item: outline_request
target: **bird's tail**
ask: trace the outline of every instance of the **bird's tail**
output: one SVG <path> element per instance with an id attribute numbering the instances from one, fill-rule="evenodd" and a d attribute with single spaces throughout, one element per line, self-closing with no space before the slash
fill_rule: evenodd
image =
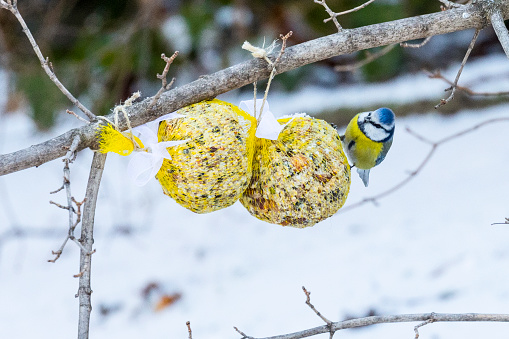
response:
<path id="1" fill-rule="evenodd" d="M 365 186 L 366 187 L 368 186 L 369 182 L 369 174 L 370 170 L 368 169 L 361 169 L 357 168 L 357 171 Z"/>

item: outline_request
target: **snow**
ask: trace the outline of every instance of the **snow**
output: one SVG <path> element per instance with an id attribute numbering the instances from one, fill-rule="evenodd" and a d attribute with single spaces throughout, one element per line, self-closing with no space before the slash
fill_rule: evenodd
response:
<path id="1" fill-rule="evenodd" d="M 372 310 L 380 315 L 437 312 L 463 312 L 509 313 L 509 276 L 505 271 L 509 264 L 508 225 L 492 225 L 509 216 L 508 195 L 509 142 L 508 121 L 488 125 L 439 147 L 425 168 L 406 186 L 379 201 L 336 215 L 309 229 L 293 229 L 265 223 L 252 217 L 240 204 L 206 215 L 193 214 L 163 195 L 156 180 L 141 188 L 127 181 L 126 174 L 127 159 L 113 154 L 108 157 L 98 202 L 92 263 L 92 299 L 91 338 L 188 338 L 186 322 L 190 320 L 194 338 L 239 338 L 234 326 L 251 336 L 262 337 L 288 333 L 324 324 L 305 304 L 304 285 L 311 293 L 311 302 L 330 320 L 365 316 Z M 0 338 L 68 338 L 76 335 L 78 302 L 76 298 L 79 251 L 71 242 L 56 263 L 47 263 L 67 232 L 67 212 L 48 204 L 49 200 L 64 202 L 65 193 L 48 194 L 61 185 L 63 164 L 58 160 L 0 178 L 0 300 Z M 354 172 L 347 205 L 389 189 L 401 181 L 420 164 L 431 148 L 403 130 L 406 126 L 429 139 L 435 141 L 491 118 L 508 116 L 509 104 L 502 104 L 482 111 L 464 111 L 449 117 L 431 114 L 399 118 L 393 146 L 385 161 L 371 172 L 370 186 L 366 189 Z M 423 97 L 440 99 L 444 83 L 417 75 L 409 75 L 385 84 L 345 87 L 328 90 L 307 89 L 299 94 L 270 96 L 271 109 L 281 115 L 297 111 L 315 112 L 336 105 L 353 105 L 370 100 L 374 105 L 389 100 L 412 101 Z M 48 133 L 39 133 L 24 114 L 1 115 L 0 128 L 0 152 L 5 153 L 48 139 L 78 124 L 65 115 L 57 128 Z M 420 328 L 421 338 L 505 338 L 509 330 L 509 324 L 483 323 L 436 323 Z M 374 326 L 340 333 L 344 338 L 413 338 L 413 323 Z M 465 80 L 509 72 L 509 64 L 503 55 L 469 63 L 464 72 Z M 83 198 L 92 152 L 83 150 L 71 167 L 72 193 L 79 200 Z M 157 293 L 147 300 L 142 299 L 142 291 L 149 283 L 158 283 L 165 294 L 182 293 L 182 299 L 161 311 L 152 311 Z M 1 236 L 13 226 L 31 229 L 26 237 L 6 239 Z M 493 78 L 482 90 L 503 89 L 505 78 Z M 60 234 L 42 237 L 34 232 L 55 227 Z M 101 307 L 112 308 L 111 314 L 101 315 Z M 454 67 L 445 74 L 454 76 Z"/>

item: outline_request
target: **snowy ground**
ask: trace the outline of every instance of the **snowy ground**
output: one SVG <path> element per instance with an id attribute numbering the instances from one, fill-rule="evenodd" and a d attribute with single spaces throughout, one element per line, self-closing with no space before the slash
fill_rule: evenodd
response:
<path id="1" fill-rule="evenodd" d="M 93 307 L 90 338 L 187 338 L 186 321 L 191 321 L 194 339 L 239 338 L 233 325 L 252 336 L 263 337 L 303 330 L 324 324 L 306 305 L 301 285 L 311 290 L 311 301 L 325 316 L 334 321 L 367 315 L 371 311 L 381 315 L 434 312 L 468 312 L 509 313 L 509 245 L 509 225 L 492 225 L 508 216 L 509 121 L 487 126 L 442 146 L 419 175 L 405 187 L 380 201 L 378 206 L 368 205 L 337 215 L 309 229 L 286 228 L 257 221 L 239 204 L 208 215 L 193 214 L 163 195 L 156 181 L 140 189 L 125 179 L 127 159 L 114 155 L 108 157 L 98 203 L 92 273 Z M 0 242 L 0 338 L 68 338 L 76 336 L 78 303 L 76 298 L 79 250 L 71 243 L 56 264 L 48 263 L 66 233 L 67 212 L 50 205 L 49 200 L 64 202 L 64 193 L 53 196 L 48 193 L 62 185 L 62 162 L 54 162 L 0 178 L 0 235 L 14 226 L 32 229 L 56 228 L 60 234 L 47 237 L 28 236 Z M 384 163 L 372 171 L 370 187 L 365 189 L 355 174 L 347 205 L 386 190 L 399 182 L 423 160 L 430 148 L 404 131 L 405 125 L 434 141 L 493 117 L 509 117 L 509 103 L 478 112 L 468 111 L 449 117 L 432 114 L 398 119 L 394 145 Z M 409 100 L 413 92 L 441 98 L 443 86 L 439 81 L 407 77 L 379 86 L 336 89 L 338 98 L 349 92 L 349 104 L 365 100 L 386 93 Z M 63 131 L 76 122 L 65 122 L 49 134 L 36 133 L 28 118 L 18 114 L 0 117 L 0 153 L 6 153 L 46 139 Z M 477 323 L 442 323 L 421 328 L 421 338 L 507 338 L 509 324 Z M 344 338 L 414 338 L 413 323 L 376 326 L 337 334 Z M 91 151 L 83 151 L 71 167 L 73 196 L 83 197 L 91 156 Z M 141 292 L 151 283 L 158 283 L 163 294 L 181 293 L 181 300 L 161 311 L 153 311 L 156 294 L 146 301 Z M 465 79 L 469 78 L 469 70 L 486 73 L 497 62 L 494 73 L 509 70 L 509 62 L 503 57 L 466 65 Z M 272 110 L 285 114 L 288 107 L 280 103 L 296 101 L 275 96 L 271 103 Z M 323 100 L 309 95 L 301 100 L 324 106 Z"/>

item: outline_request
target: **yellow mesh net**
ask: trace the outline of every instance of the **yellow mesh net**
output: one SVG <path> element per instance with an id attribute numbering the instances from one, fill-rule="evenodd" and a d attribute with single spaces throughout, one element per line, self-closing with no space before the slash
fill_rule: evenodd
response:
<path id="1" fill-rule="evenodd" d="M 209 101 L 205 101 L 185 107 L 176 112 L 184 117 L 160 122 L 158 136 L 159 141 L 190 140 L 186 143 L 168 148 L 172 160 L 165 159 L 161 168 L 156 176 L 162 187 L 164 193 L 176 200 L 179 204 L 196 213 L 206 213 L 230 206 L 237 201 L 246 188 L 251 178 L 256 122 L 254 118 L 234 105 L 216 99 Z"/>
<path id="2" fill-rule="evenodd" d="M 131 134 L 127 132 L 123 133 L 117 130 L 110 124 L 107 124 L 100 127 L 98 131 L 99 145 L 99 151 L 102 153 L 114 152 L 122 156 L 126 156 L 130 155 L 133 151 L 135 147 L 131 139 Z M 144 146 L 140 139 L 136 136 L 132 136 L 132 137 L 138 145 L 136 146 L 142 149 Z"/>
<path id="3" fill-rule="evenodd" d="M 338 132 L 325 121 L 308 117 L 296 117 L 284 128 L 276 141 L 256 138 L 251 182 L 240 199 L 245 208 L 254 216 L 270 223 L 301 228 L 308 227 L 331 216 L 341 208 L 345 201 L 349 191 L 350 183 L 350 167 L 344 153 Z M 286 124 L 292 118 L 278 119 L 279 124 Z"/>

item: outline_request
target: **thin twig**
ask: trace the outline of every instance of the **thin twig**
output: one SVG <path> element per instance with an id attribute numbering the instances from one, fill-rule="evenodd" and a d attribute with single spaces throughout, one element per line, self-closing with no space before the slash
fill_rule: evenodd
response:
<path id="1" fill-rule="evenodd" d="M 489 92 L 482 92 L 474 91 L 468 87 L 456 85 L 456 89 L 464 92 L 469 95 L 474 96 L 492 96 L 509 95 L 509 91 Z M 431 72 L 426 70 L 423 70 L 424 72 L 429 78 L 434 79 L 441 79 L 453 87 L 454 83 L 453 82 L 443 76 L 440 71 Z"/>
<path id="2" fill-rule="evenodd" d="M 427 44 L 430 40 L 431 40 L 432 36 L 430 36 L 426 38 L 420 43 L 413 44 L 411 43 L 403 42 L 399 44 L 401 47 L 406 48 L 420 48 Z"/>
<path id="3" fill-rule="evenodd" d="M 435 322 L 434 314 L 432 311 L 431 316 L 431 318 L 419 324 L 414 327 L 415 337 L 415 339 L 418 339 L 419 337 L 419 332 L 418 330 L 419 328 L 431 323 Z"/>
<path id="4" fill-rule="evenodd" d="M 78 339 L 88 339 L 89 335 L 90 314 L 92 309 L 91 302 L 91 295 L 92 291 L 90 282 L 91 274 L 91 261 L 93 252 L 92 248 L 94 241 L 93 232 L 95 212 L 99 188 L 106 159 L 106 154 L 95 152 L 93 158 L 85 196 L 86 200 L 84 207 L 80 241 L 84 248 L 80 253 L 80 268 L 79 287 L 77 295 L 79 298 L 79 312 L 78 335 Z"/>
<path id="5" fill-rule="evenodd" d="M 67 235 L 59 249 L 51 252 L 56 257 L 47 261 L 50 262 L 55 263 L 60 257 L 69 239 L 75 241 L 74 230 L 81 220 L 81 206 L 84 202 L 78 202 L 72 197 L 71 190 L 70 171 L 69 164 L 75 159 L 77 150 L 80 140 L 80 136 L 76 135 L 63 160 L 65 165 L 64 164 L 63 186 L 60 188 L 50 193 L 54 194 L 65 188 L 67 200 L 67 205 L 65 206 L 52 201 L 49 202 L 59 207 L 68 210 L 68 222 L 69 226 Z M 77 209 L 74 210 L 73 203 L 76 205 Z M 74 221 L 74 214 L 76 214 L 76 221 Z"/>
<path id="6" fill-rule="evenodd" d="M 239 333 L 241 336 L 242 334 L 242 338 L 240 339 L 252 339 L 252 337 L 248 336 L 243 332 L 236 327 L 234 326 L 235 331 Z"/>
<path id="7" fill-rule="evenodd" d="M 386 46 L 373 54 L 369 53 L 366 58 L 362 60 L 352 64 L 346 65 L 336 65 L 333 70 L 340 72 L 344 72 L 353 71 L 377 59 L 391 51 L 392 49 L 398 45 L 399 44 L 393 44 Z"/>
<path id="8" fill-rule="evenodd" d="M 454 95 L 457 88 L 457 84 L 458 82 L 463 69 L 474 46 L 478 36 L 480 32 L 480 28 L 477 28 L 471 41 L 467 51 L 464 57 L 457 75 L 453 84 L 450 88 L 449 88 L 444 91 L 451 91 L 449 97 L 445 99 L 441 99 L 440 103 L 435 106 L 435 110 L 436 109 L 446 104 L 454 98 Z"/>
<path id="9" fill-rule="evenodd" d="M 62 185 L 61 187 L 55 190 L 50 192 L 50 194 L 55 194 L 59 192 L 65 188 L 65 185 Z M 50 201 L 50 203 L 52 203 L 58 206 L 56 203 Z"/>
<path id="10" fill-rule="evenodd" d="M 49 203 L 54 205 L 62 209 L 70 210 L 68 209 L 70 209 L 74 211 L 74 209 L 72 207 L 68 206 L 64 206 L 56 202 L 50 200 Z M 55 193 L 61 190 L 60 188 L 59 190 L 58 190 L 51 192 L 50 193 L 56 192 Z"/>
<path id="11" fill-rule="evenodd" d="M 333 16 L 336 17 L 354 12 L 360 10 L 364 8 L 375 1 L 376 0 L 369 0 L 364 3 L 352 9 L 337 13 L 334 13 Z M 327 22 L 333 19 L 331 18 L 324 20 L 324 22 Z"/>
<path id="12" fill-rule="evenodd" d="M 323 20 L 324 24 L 325 23 L 329 21 L 332 20 L 336 27 L 339 33 L 342 29 L 342 27 L 339 23 L 336 16 L 335 15 L 336 13 L 329 8 L 325 1 L 326 0 L 314 0 L 314 4 L 315 3 L 322 5 L 325 9 L 327 13 L 329 16 L 329 18 Z"/>
<path id="13" fill-rule="evenodd" d="M 310 300 L 310 296 L 311 292 L 307 291 L 307 289 L 303 286 L 302 285 L 302 289 L 306 296 L 306 302 L 305 302 L 316 314 L 318 316 L 327 324 L 330 326 L 332 323 L 331 321 L 326 318 L 311 304 Z"/>
<path id="14" fill-rule="evenodd" d="M 276 73 L 276 67 L 279 63 L 281 59 L 281 56 L 284 54 L 286 47 L 287 40 L 292 36 L 293 32 L 289 31 L 286 35 L 280 35 L 281 40 L 282 38 L 282 43 L 280 51 L 277 57 L 274 62 L 270 62 L 270 66 L 272 66 L 272 70 L 268 80 L 262 103 L 260 109 L 260 113 L 258 118 L 257 119 L 257 123 L 259 124 L 262 118 L 264 105 L 267 99 L 268 94 L 271 84 L 272 80 L 274 77 Z"/>
<path id="15" fill-rule="evenodd" d="M 155 104 L 159 99 L 163 92 L 169 90 L 175 81 L 175 78 L 172 78 L 171 82 L 168 85 L 167 80 L 167 74 L 169 70 L 170 66 L 178 55 L 180 51 L 175 51 L 171 57 L 167 57 L 163 52 L 161 55 L 161 59 L 166 62 L 166 64 L 163 70 L 163 74 L 157 74 L 156 77 L 161 80 L 162 84 L 161 88 L 159 90 L 153 98 L 152 103 L 151 101 L 151 106 Z"/>
<path id="16" fill-rule="evenodd" d="M 82 202 L 77 202 L 72 198 L 74 203 L 75 203 L 77 207 L 76 211 L 72 206 L 63 206 L 54 202 L 50 201 L 50 203 L 54 204 L 61 208 L 65 209 L 70 210 L 77 215 L 76 221 L 71 225 L 69 227 L 68 233 L 61 246 L 57 251 L 52 251 L 52 253 L 56 257 L 47 261 L 50 262 L 55 263 L 60 257 L 68 241 L 69 240 L 73 241 L 81 250 L 85 250 L 82 244 L 77 241 L 74 235 L 74 231 L 77 226 L 81 221 L 81 207 L 85 201 L 84 199 Z"/>
<path id="17" fill-rule="evenodd" d="M 186 323 L 188 330 L 189 335 L 189 339 L 192 339 L 192 332 L 190 324 L 190 321 L 187 321 Z"/>
<path id="18" fill-rule="evenodd" d="M 319 317 L 326 323 L 330 330 L 329 333 L 329 338 L 332 339 L 334 334 L 334 332 L 332 328 L 333 323 L 321 314 L 314 306 L 310 301 L 310 296 L 311 292 L 307 291 L 307 289 L 303 286 L 302 285 L 302 289 L 306 296 L 306 302 L 305 302 L 315 313 L 318 317 Z"/>
<path id="19" fill-rule="evenodd" d="M 293 32 L 294 31 L 290 31 L 285 35 L 280 34 L 280 38 L 282 41 L 282 43 L 280 51 L 278 55 L 273 64 L 274 68 L 276 64 L 279 64 L 281 58 L 285 51 L 287 43 L 287 40 L 292 36 Z"/>
<path id="20" fill-rule="evenodd" d="M 505 222 L 493 223 L 490 225 L 502 225 L 509 224 L 509 218 L 506 217 L 505 220 Z"/>
<path id="21" fill-rule="evenodd" d="M 78 115 L 73 111 L 72 111 L 68 109 L 67 108 L 66 113 L 67 113 L 74 116 L 75 117 L 79 120 L 86 123 L 90 123 L 89 122 Z"/>
<path id="22" fill-rule="evenodd" d="M 314 0 L 314 2 L 323 6 L 329 16 L 329 18 L 324 19 L 323 22 L 326 23 L 332 20 L 336 26 L 338 30 L 338 32 L 342 30 L 342 26 L 338 23 L 337 17 L 343 15 L 351 13 L 359 10 L 364 8 L 376 0 L 369 0 L 359 6 L 356 7 L 342 12 L 336 12 L 332 11 L 328 5 L 327 5 L 325 0 Z"/>
<path id="23" fill-rule="evenodd" d="M 448 142 L 470 133 L 478 129 L 479 128 L 489 124 L 505 121 L 509 121 L 509 118 L 493 118 L 477 124 L 469 128 L 443 138 L 436 142 L 431 141 L 420 135 L 408 128 L 406 130 L 407 132 L 422 142 L 429 144 L 432 147 L 423 160 L 415 170 L 410 172 L 408 176 L 400 182 L 387 190 L 374 196 L 365 198 L 358 202 L 344 207 L 337 212 L 339 213 L 343 213 L 361 206 L 367 203 L 377 204 L 378 200 L 393 193 L 406 185 L 417 176 L 427 164 L 433 155 L 439 147 Z"/>
<path id="24" fill-rule="evenodd" d="M 73 275 L 74 278 L 79 278 L 83 275 L 83 271 L 82 271 L 77 274 Z"/>
<path id="25" fill-rule="evenodd" d="M 54 72 L 48 59 L 44 57 L 38 45 L 23 18 L 18 10 L 17 5 L 17 1 L 9 0 L 2 0 L 0 3 L 0 7 L 9 10 L 16 18 L 22 27 L 23 31 L 27 37 L 44 70 L 49 77 L 66 97 L 86 115 L 90 121 L 96 120 L 96 116 L 82 104 L 79 100 L 74 97 L 60 81 Z"/>

